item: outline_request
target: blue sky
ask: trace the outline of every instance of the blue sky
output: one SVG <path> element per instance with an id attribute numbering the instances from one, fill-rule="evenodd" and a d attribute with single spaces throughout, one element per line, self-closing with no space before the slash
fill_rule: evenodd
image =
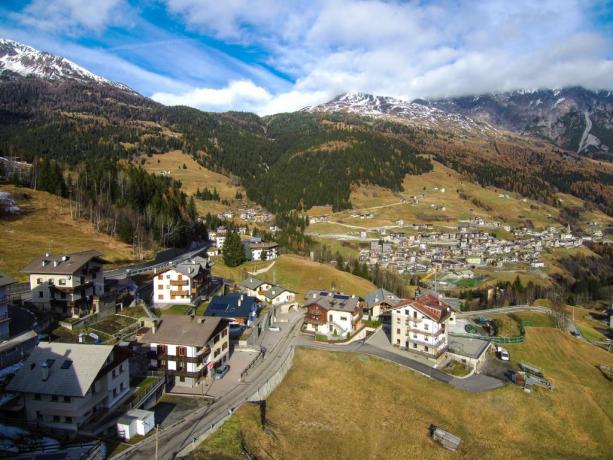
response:
<path id="1" fill-rule="evenodd" d="M 207 110 L 248 110 L 264 114 L 297 109 L 322 102 L 346 91 L 360 91 L 409 99 L 474 94 L 491 91 L 582 85 L 592 88 L 613 89 L 613 7 L 610 1 L 553 0 L 533 1 L 454 1 L 258 0 L 24 0 L 5 0 L 0 3 L 0 35 L 63 56 L 108 79 L 122 82 L 142 93 L 166 104 L 185 104 Z"/>

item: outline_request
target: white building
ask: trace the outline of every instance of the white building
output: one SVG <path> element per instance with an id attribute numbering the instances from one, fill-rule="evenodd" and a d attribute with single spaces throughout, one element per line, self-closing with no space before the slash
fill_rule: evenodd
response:
<path id="1" fill-rule="evenodd" d="M 155 276 L 153 280 L 153 289 L 154 287 L 153 300 L 153 304 L 190 304 L 196 301 L 210 281 L 210 266 L 208 260 L 201 257 L 197 256 L 163 272 Z"/>
<path id="2" fill-rule="evenodd" d="M 104 262 L 99 252 L 91 250 L 77 253 L 61 255 L 53 255 L 48 253 L 33 260 L 21 271 L 29 275 L 32 294 L 32 302 L 41 309 L 50 311 L 67 316 L 77 317 L 94 312 L 94 296 L 101 296 L 104 292 L 104 276 L 102 266 Z"/>
<path id="3" fill-rule="evenodd" d="M 229 334 L 228 323 L 225 319 L 210 317 L 197 317 L 173 315 L 165 315 L 159 324 L 144 335 L 139 341 L 150 345 L 150 368 L 163 370 L 176 385 L 195 386 L 215 368 L 226 362 L 229 358 Z"/>
<path id="4" fill-rule="evenodd" d="M 248 258 L 254 261 L 269 260 L 275 260 L 278 256 L 278 244 L 273 242 L 257 242 L 255 243 L 247 243 Z"/>
<path id="5" fill-rule="evenodd" d="M 432 360 L 439 361 L 443 359 L 448 348 L 448 322 L 453 312 L 448 305 L 431 295 L 425 295 L 416 300 L 405 300 L 392 309 L 391 328 L 391 341 L 393 345 L 409 352 L 418 354 Z"/>
<path id="6" fill-rule="evenodd" d="M 145 436 L 155 427 L 155 415 L 152 411 L 137 409 L 132 409 L 120 418 L 117 423 L 117 431 L 119 436 L 125 440 L 129 440 L 135 436 Z"/>
<path id="7" fill-rule="evenodd" d="M 93 345 L 53 342 L 38 345 L 8 385 L 8 391 L 22 393 L 27 421 L 43 426 L 75 432 L 81 430 L 83 426 L 97 418 L 101 418 L 126 400 L 131 393 L 129 382 L 129 363 L 123 349 L 109 345 Z"/>
<path id="8" fill-rule="evenodd" d="M 268 290 L 264 292 L 264 301 L 274 306 L 276 306 L 292 302 L 294 302 L 296 298 L 296 294 L 280 286 L 275 285 Z"/>
<path id="9" fill-rule="evenodd" d="M 273 284 L 263 281 L 262 281 L 255 277 L 250 277 L 238 283 L 239 287 L 249 296 L 255 297 L 262 302 L 266 300 L 265 293 L 273 287 Z"/>
<path id="10" fill-rule="evenodd" d="M 360 298 L 354 295 L 351 296 L 332 292 L 322 291 L 309 291 L 305 299 L 305 307 L 307 311 L 305 322 L 304 321 L 306 330 L 326 335 L 330 337 L 349 338 L 360 328 L 362 316 L 362 302 Z"/>

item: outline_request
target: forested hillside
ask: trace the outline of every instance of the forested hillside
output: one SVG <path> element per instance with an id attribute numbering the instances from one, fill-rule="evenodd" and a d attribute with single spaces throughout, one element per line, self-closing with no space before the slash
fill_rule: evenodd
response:
<path id="1" fill-rule="evenodd" d="M 507 189 L 556 206 L 556 193 L 560 191 L 581 197 L 609 214 L 613 214 L 613 172 L 609 164 L 601 164 L 574 156 L 536 139 L 507 135 L 491 138 L 484 136 L 467 137 L 450 131 L 410 127 L 394 121 L 364 117 L 345 113 L 312 113 L 298 112 L 261 118 L 253 114 L 232 112 L 216 114 L 185 107 L 166 107 L 133 92 L 106 85 L 67 81 L 54 83 L 34 78 L 7 78 L 0 81 L 0 155 L 18 157 L 31 161 L 36 157 L 52 158 L 73 169 L 86 160 L 106 159 L 113 161 L 181 149 L 210 170 L 239 177 L 249 197 L 274 212 L 309 208 L 316 205 L 330 205 L 337 210 L 351 207 L 350 192 L 352 184 L 372 184 L 398 191 L 406 174 L 419 174 L 431 170 L 430 160 L 420 154 L 428 154 L 474 181 Z"/>

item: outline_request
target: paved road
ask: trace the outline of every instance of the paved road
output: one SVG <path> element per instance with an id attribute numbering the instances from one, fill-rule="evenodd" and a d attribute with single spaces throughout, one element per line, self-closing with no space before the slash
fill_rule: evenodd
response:
<path id="1" fill-rule="evenodd" d="M 158 442 L 158 459 L 170 459 L 175 457 L 177 453 L 186 447 L 211 427 L 248 400 L 266 381 L 278 371 L 285 358 L 291 351 L 294 340 L 299 331 L 300 320 L 285 328 L 287 332 L 272 350 L 268 349 L 266 354 L 258 366 L 254 367 L 245 380 L 224 396 L 215 401 L 212 405 L 195 411 L 180 422 L 160 432 Z M 155 457 L 155 436 L 150 436 L 140 443 L 114 457 L 116 459 L 149 460 Z"/>
<path id="2" fill-rule="evenodd" d="M 316 342 L 312 337 L 303 334 L 297 338 L 295 344 L 302 347 L 329 351 L 340 352 L 363 353 L 393 362 L 404 367 L 411 369 L 424 375 L 462 390 L 470 392 L 480 392 L 492 390 L 504 386 L 505 382 L 489 376 L 480 374 L 475 374 L 466 378 L 457 378 L 443 372 L 411 358 L 367 343 L 357 342 L 347 345 L 342 345 L 330 344 L 323 342 Z"/>

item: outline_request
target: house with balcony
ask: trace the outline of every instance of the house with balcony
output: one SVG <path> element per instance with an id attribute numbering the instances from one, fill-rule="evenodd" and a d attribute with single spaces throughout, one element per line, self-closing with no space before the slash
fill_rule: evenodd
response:
<path id="1" fill-rule="evenodd" d="M 275 260 L 278 256 L 278 244 L 274 242 L 248 241 L 244 241 L 243 243 L 245 255 L 248 260 L 257 261 L 264 261 Z"/>
<path id="2" fill-rule="evenodd" d="M 162 272 L 155 276 L 153 280 L 153 304 L 192 304 L 204 293 L 209 286 L 211 280 L 210 275 L 210 264 L 207 258 L 196 256 Z"/>
<path id="3" fill-rule="evenodd" d="M 23 399 L 25 417 L 27 421 L 45 427 L 76 433 L 92 420 L 102 417 L 120 406 L 131 394 L 129 375 L 129 361 L 124 349 L 109 345 L 93 345 L 53 342 L 41 344 L 34 348 L 22 367 L 8 385 L 7 391 L 19 393 Z"/>
<path id="4" fill-rule="evenodd" d="M 162 371 L 166 374 L 168 379 L 176 385 L 193 387 L 201 383 L 202 379 L 210 375 L 213 370 L 226 362 L 230 357 L 228 321 L 221 318 L 168 315 L 163 317 L 159 324 L 148 331 L 139 341 L 149 346 L 149 368 Z"/>
<path id="5" fill-rule="evenodd" d="M 15 283 L 16 281 L 4 273 L 0 272 L 0 341 L 8 339 L 10 335 L 10 331 L 9 329 L 10 323 L 10 319 L 8 313 L 8 300 L 7 287 Z"/>
<path id="6" fill-rule="evenodd" d="M 94 298 L 104 295 L 104 281 L 103 266 L 105 262 L 98 251 L 90 250 L 71 254 L 55 255 L 47 253 L 35 259 L 22 269 L 22 272 L 29 275 L 32 298 L 31 302 L 42 310 L 52 312 L 65 317 L 78 317 L 94 312 L 96 308 L 94 302 Z"/>
<path id="7" fill-rule="evenodd" d="M 401 349 L 437 362 L 443 360 L 448 349 L 448 323 L 452 315 L 451 307 L 434 296 L 425 295 L 416 300 L 403 300 L 391 310 L 391 341 L 393 345 Z"/>
<path id="8" fill-rule="evenodd" d="M 363 301 L 357 296 L 325 291 L 309 291 L 305 298 L 306 317 L 304 322 L 305 326 L 305 330 L 328 336 L 330 338 L 349 338 L 361 327 Z"/>

